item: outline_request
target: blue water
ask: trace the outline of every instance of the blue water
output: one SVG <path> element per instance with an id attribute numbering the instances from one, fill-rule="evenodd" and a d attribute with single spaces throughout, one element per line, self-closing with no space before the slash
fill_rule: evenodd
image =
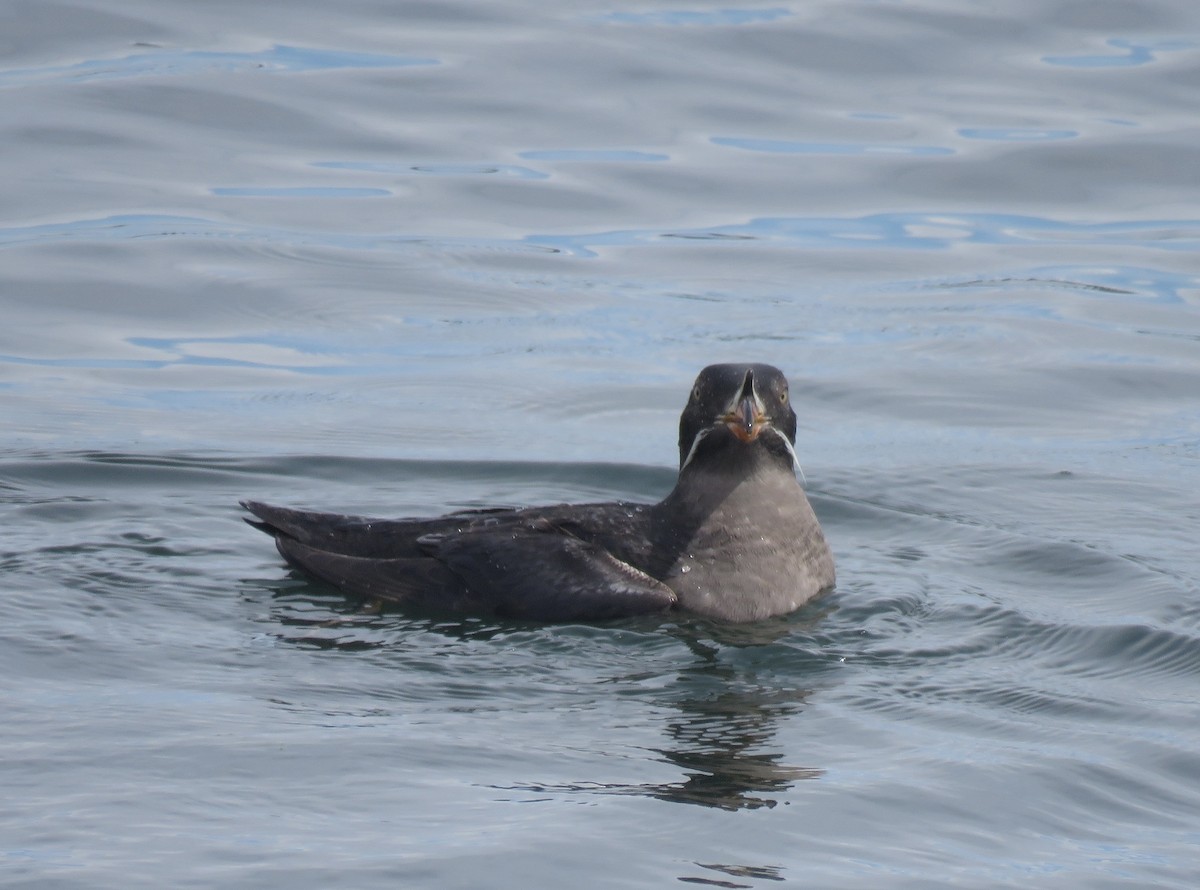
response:
<path id="1" fill-rule="evenodd" d="M 631 887 L 1195 887 L 1200 870 L 1200 371 L 1200 153 L 1191 124 L 1200 59 L 1200 18 L 1188 2 L 687 4 L 240 4 L 18 3 L 1 30 L 0 367 L 0 706 L 0 883 L 33 887 Z M 239 522 L 238 498 L 382 515 L 424 515 L 473 506 L 661 496 L 672 486 L 677 417 L 697 369 L 719 360 L 771 361 L 790 375 L 806 484 L 838 560 L 839 590 L 788 619 L 734 628 L 681 619 L 549 627 L 362 608 L 286 570 L 266 538 Z"/>

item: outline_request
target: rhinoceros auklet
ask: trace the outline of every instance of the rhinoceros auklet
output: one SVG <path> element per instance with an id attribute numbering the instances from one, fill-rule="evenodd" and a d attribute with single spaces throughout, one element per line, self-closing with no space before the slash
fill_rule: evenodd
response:
<path id="1" fill-rule="evenodd" d="M 794 472 L 797 416 L 789 403 L 787 380 L 779 370 L 766 364 L 715 364 L 700 372 L 680 420 L 680 469 L 675 488 L 658 504 L 623 502 L 464 511 L 430 519 L 383 520 L 289 509 L 251 501 L 241 504 L 258 519 L 247 521 L 273 536 L 287 562 L 352 594 L 390 601 L 542 621 L 598 620 L 678 609 L 724 621 L 745 622 L 788 613 L 835 584 L 834 563 L 818 521 Z"/>

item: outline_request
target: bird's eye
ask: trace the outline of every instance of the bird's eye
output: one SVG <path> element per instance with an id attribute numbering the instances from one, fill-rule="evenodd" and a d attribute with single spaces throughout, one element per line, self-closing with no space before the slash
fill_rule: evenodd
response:
<path id="1" fill-rule="evenodd" d="M 781 404 L 786 404 L 788 400 L 788 393 L 786 390 L 779 393 L 779 399 Z"/>

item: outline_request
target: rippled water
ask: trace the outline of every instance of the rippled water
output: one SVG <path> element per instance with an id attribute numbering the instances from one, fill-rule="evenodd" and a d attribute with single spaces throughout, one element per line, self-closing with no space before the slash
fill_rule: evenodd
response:
<path id="1" fill-rule="evenodd" d="M 3 590 L 0 875 L 9 886 L 459 887 L 576 885 L 769 887 L 1195 887 L 1200 836 L 1200 292 L 1200 153 L 1194 131 L 1200 21 L 1189 2 L 810 3 L 779 6 L 477 3 L 84 3 L 14 3 L 0 33 L 0 146 L 7 175 L 0 205 L 0 586 Z M 672 485 L 677 415 L 697 368 L 716 360 L 768 360 L 792 377 L 807 485 L 839 561 L 839 590 L 789 619 L 741 628 L 653 618 L 598 626 L 544 627 L 369 611 L 285 570 L 267 539 L 237 521 L 239 497 L 383 515 L 421 515 L 464 506 L 660 496 Z"/>

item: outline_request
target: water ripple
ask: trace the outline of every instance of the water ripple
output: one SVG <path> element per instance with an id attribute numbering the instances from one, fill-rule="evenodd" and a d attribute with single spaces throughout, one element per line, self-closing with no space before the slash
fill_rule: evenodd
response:
<path id="1" fill-rule="evenodd" d="M 598 16 L 599 20 L 616 24 L 630 25 L 675 26 L 711 26 L 748 25 L 781 20 L 795 15 L 791 10 L 780 7 L 754 9 L 672 10 L 638 12 L 613 12 Z"/>
<path id="2" fill-rule="evenodd" d="M 595 256 L 601 247 L 644 245 L 660 238 L 686 238 L 708 241 L 779 243 L 805 247 L 860 249 L 866 241 L 877 249 L 885 247 L 913 250 L 946 250 L 963 244 L 1120 245 L 1175 251 L 1193 251 L 1200 245 L 1200 220 L 1157 220 L 1090 223 L 1008 214 L 889 213 L 847 218 L 803 218 L 791 217 L 759 218 L 743 223 L 675 231 L 631 230 L 573 235 L 530 235 L 524 240 L 560 249 L 578 256 Z"/>
<path id="3" fill-rule="evenodd" d="M 982 140 L 1012 142 L 1037 142 L 1058 141 L 1076 138 L 1080 135 L 1079 131 L 1062 129 L 1042 129 L 1010 127 L 1006 128 L 961 128 L 956 131 L 965 138 Z"/>
<path id="4" fill-rule="evenodd" d="M 530 160 L 563 161 L 630 162 L 658 162 L 670 160 L 670 155 L 633 150 L 569 149 L 559 149 L 557 150 L 539 150 L 523 151 L 519 153 L 520 157 Z"/>
<path id="5" fill-rule="evenodd" d="M 1177 219 L 1082 222 L 1012 214 L 962 213 L 888 213 L 854 217 L 768 217 L 692 229 L 647 229 L 568 234 L 529 234 L 517 240 L 436 236 L 397 232 L 361 234 L 345 231 L 312 231 L 226 222 L 202 218 L 150 214 L 113 216 L 0 229 L 0 248 L 21 244 L 73 240 L 113 240 L 177 238 L 231 239 L 295 245 L 304 244 L 359 250 L 393 250 L 402 245 L 439 245 L 444 249 L 478 246 L 482 248 L 569 253 L 580 257 L 595 257 L 601 248 L 647 245 L 660 239 L 737 244 L 783 244 L 807 248 L 945 250 L 966 244 L 1009 245 L 1021 244 L 1089 246 L 1118 245 L 1168 251 L 1193 251 L 1200 247 L 1200 220 Z"/>
<path id="6" fill-rule="evenodd" d="M 121 58 L 88 60 L 70 65 L 0 70 L 0 87 L 20 87 L 41 81 L 60 80 L 83 82 L 148 76 L 189 77 L 208 71 L 291 73 L 319 70 L 397 68 L 440 64 L 438 59 L 425 57 L 375 54 L 284 45 L 276 45 L 268 49 L 256 52 L 230 52 L 166 49 L 157 47 Z"/>
<path id="7" fill-rule="evenodd" d="M 893 156 L 902 155 L 935 156 L 954 155 L 956 150 L 944 146 L 914 145 L 907 143 L 835 143 L 735 137 L 713 137 L 710 142 L 717 145 L 758 152 L 792 154 L 863 155 L 878 155 Z"/>
<path id="8" fill-rule="evenodd" d="M 958 603 L 926 604 L 914 621 L 884 602 L 875 614 L 885 622 L 864 618 L 861 630 L 824 639 L 849 661 L 905 668 L 946 671 L 952 665 L 960 670 L 975 665 L 980 670 L 1018 673 L 1029 670 L 1043 676 L 1136 683 L 1141 690 L 1159 689 L 1168 693 L 1200 681 L 1200 636 L 1179 629 L 1141 624 L 1090 624 L 1081 619 L 1070 623 L 1046 620 L 1005 606 Z M 929 687 L 937 695 L 960 695 L 964 688 L 956 683 L 954 693 L 937 683 Z M 852 610 L 834 614 L 839 623 L 856 614 Z M 1009 704 L 1032 701 L 1023 694 L 1010 699 Z"/>
<path id="9" fill-rule="evenodd" d="M 386 197 L 394 194 L 386 189 L 358 187 L 304 186 L 306 187 L 215 187 L 210 190 L 215 196 L 234 197 L 274 197 L 297 198 L 345 198 Z"/>
<path id="10" fill-rule="evenodd" d="M 1141 39 L 1113 38 L 1106 41 L 1106 45 L 1122 51 L 1118 53 L 1063 55 L 1050 55 L 1042 57 L 1042 61 L 1051 65 L 1078 68 L 1100 68 L 1133 67 L 1145 65 L 1158 61 L 1160 53 L 1194 50 L 1200 46 L 1200 42 L 1185 38 Z"/>
<path id="11" fill-rule="evenodd" d="M 312 167 L 400 175 L 421 174 L 435 176 L 497 176 L 531 180 L 543 180 L 549 178 L 549 174 L 524 166 L 500 163 L 471 163 L 425 162 L 411 163 L 368 161 L 318 161 L 310 163 Z"/>

